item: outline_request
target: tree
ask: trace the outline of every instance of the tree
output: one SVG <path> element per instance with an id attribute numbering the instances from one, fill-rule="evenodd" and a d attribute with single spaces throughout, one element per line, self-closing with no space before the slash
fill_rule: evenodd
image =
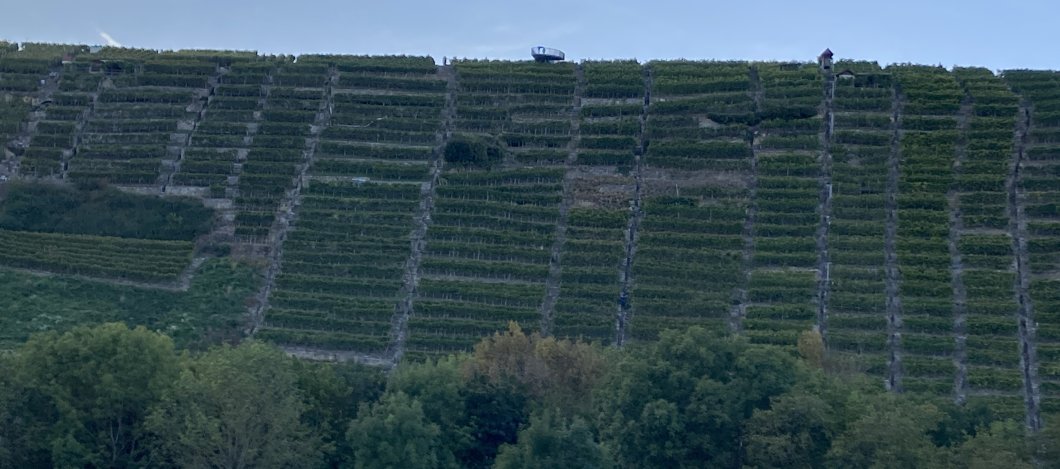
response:
<path id="1" fill-rule="evenodd" d="M 757 410 L 747 424 L 747 464 L 752 467 L 765 468 L 811 468 L 822 467 L 824 457 L 831 445 L 832 440 L 840 429 L 840 423 L 835 411 L 829 403 L 814 395 L 797 392 L 776 397 L 768 410 Z"/>
<path id="2" fill-rule="evenodd" d="M 296 384 L 297 380 L 293 360 L 277 349 L 251 340 L 236 347 L 222 346 L 185 362 L 176 386 L 153 408 L 148 420 L 148 427 L 157 435 L 156 450 L 163 459 L 158 465 L 166 463 L 182 467 L 215 467 L 232 469 L 254 467 L 308 467 L 320 464 L 319 444 L 301 420 L 306 406 Z"/>
<path id="3" fill-rule="evenodd" d="M 17 467 L 30 465 L 29 460 L 24 454 L 18 454 L 28 446 L 24 438 L 27 434 L 23 425 L 23 421 L 20 411 L 24 403 L 24 387 L 17 377 L 17 369 L 14 362 L 14 355 L 6 354 L 0 354 L 0 467 Z"/>
<path id="4" fill-rule="evenodd" d="M 503 159 L 503 152 L 497 142 L 492 139 L 488 140 L 481 136 L 465 135 L 453 135 L 446 144 L 444 151 L 445 162 L 471 167 L 489 167 Z"/>
<path id="5" fill-rule="evenodd" d="M 491 383 L 480 377 L 472 377 L 463 390 L 465 414 L 461 424 L 469 438 L 464 446 L 456 450 L 457 456 L 462 466 L 472 468 L 490 468 L 501 445 L 515 442 L 520 428 L 526 422 L 528 415 L 528 396 L 521 388 L 505 383 L 497 384 Z"/>
<path id="6" fill-rule="evenodd" d="M 392 374 L 388 383 L 386 393 L 402 392 L 421 403 L 424 414 L 428 421 L 439 426 L 442 434 L 443 446 L 456 452 L 470 444 L 471 437 L 465 426 L 466 412 L 464 390 L 465 384 L 462 370 L 463 362 L 456 357 L 450 356 L 422 363 L 403 362 Z"/>
<path id="7" fill-rule="evenodd" d="M 587 422 L 577 416 L 566 422 L 554 411 L 545 411 L 531 417 L 529 426 L 519 432 L 517 445 L 506 444 L 501 447 L 494 467 L 498 469 L 537 469 L 560 468 L 583 469 L 610 467 L 603 449 L 595 440 L 592 431 Z"/>
<path id="8" fill-rule="evenodd" d="M 17 466 L 61 466 L 132 467 L 147 464 L 146 435 L 143 423 L 150 406 L 172 387 L 179 373 L 178 361 L 169 337 L 139 327 L 131 330 L 123 324 L 113 323 L 92 327 L 79 327 L 61 335 L 52 332 L 32 336 L 14 360 L 14 377 L 8 376 L 4 387 L 15 391 L 14 409 L 8 409 L 8 417 L 20 423 L 21 433 L 8 455 Z"/>
<path id="9" fill-rule="evenodd" d="M 955 459 L 958 466 L 973 469 L 987 469 L 996 468 L 1017 469 L 1030 469 L 1034 467 L 1023 426 L 1013 420 L 993 422 L 988 428 L 982 429 L 973 437 L 964 442 L 957 450 Z"/>
<path id="10" fill-rule="evenodd" d="M 978 400 L 959 404 L 949 401 L 940 402 L 936 400 L 929 402 L 942 412 L 942 418 L 937 426 L 929 432 L 934 444 L 940 447 L 956 447 L 961 445 L 969 439 L 977 436 L 979 432 L 989 429 L 993 423 L 1001 420 L 990 403 Z"/>
<path id="11" fill-rule="evenodd" d="M 455 460 L 449 449 L 444 447 L 439 426 L 426 419 L 421 403 L 402 392 L 387 393 L 377 404 L 362 404 L 357 419 L 351 422 L 347 434 L 348 443 L 353 449 L 353 466 L 359 469 L 384 468 L 404 468 L 411 469 L 445 467 L 455 467 Z"/>
<path id="12" fill-rule="evenodd" d="M 917 467 L 922 468 L 945 467 L 944 453 L 933 444 L 929 433 L 936 428 L 943 416 L 935 406 L 928 404 L 915 404 L 895 396 L 879 395 L 868 407 L 867 411 L 836 438 L 826 458 L 827 467 L 844 468 L 871 468 L 876 469 Z"/>
<path id="13" fill-rule="evenodd" d="M 798 338 L 797 348 L 800 355 L 807 363 L 817 368 L 823 368 L 825 353 L 823 338 L 816 326 L 814 329 L 802 332 Z"/>
<path id="14" fill-rule="evenodd" d="M 510 322 L 507 332 L 499 332 L 478 342 L 464 369 L 472 378 L 480 376 L 493 385 L 510 385 L 525 390 L 529 397 L 551 408 L 559 408 L 564 411 L 588 413 L 591 407 L 592 391 L 603 377 L 607 364 L 607 359 L 600 347 L 579 341 L 559 340 L 553 337 L 542 337 L 537 331 L 527 336 L 516 322 Z"/>
<path id="15" fill-rule="evenodd" d="M 463 467 L 490 467 L 501 444 L 515 442 L 518 430 L 526 421 L 528 397 L 523 386 L 511 380 L 491 380 L 488 375 L 476 372 L 465 356 L 452 356 L 425 363 L 404 363 L 392 374 L 386 393 L 403 392 L 421 403 L 427 420 L 439 426 L 445 447 L 451 450 Z"/>
<path id="16" fill-rule="evenodd" d="M 305 361 L 294 362 L 297 379 L 296 385 L 305 399 L 306 408 L 302 415 L 302 420 L 314 433 L 322 438 L 322 448 L 327 466 L 338 467 L 351 460 L 353 451 L 347 442 L 346 435 L 349 423 L 356 417 L 360 404 L 377 400 L 382 395 L 385 384 L 385 376 L 382 370 L 350 362 L 340 363 L 324 363 Z"/>
<path id="17" fill-rule="evenodd" d="M 749 346 L 744 339 L 716 334 L 699 327 L 691 327 L 684 331 L 665 331 L 658 342 L 629 350 L 600 386 L 595 400 L 602 442 L 616 451 L 614 455 L 620 467 L 731 467 L 741 465 L 742 452 L 739 444 L 743 423 L 755 410 L 767 407 L 771 398 L 787 391 L 795 381 L 795 363 L 789 356 L 777 350 Z"/>

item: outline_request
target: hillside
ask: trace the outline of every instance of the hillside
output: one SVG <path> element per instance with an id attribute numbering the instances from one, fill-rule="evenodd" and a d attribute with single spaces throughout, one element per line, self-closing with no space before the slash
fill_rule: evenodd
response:
<path id="1" fill-rule="evenodd" d="M 35 307 L 46 309 L 58 282 L 94 282 L 172 306 L 194 292 L 195 304 L 224 304 L 183 318 L 137 317 L 119 291 L 67 309 L 11 320 L 24 303 L 7 301 L 2 338 L 12 344 L 35 331 L 115 318 L 162 328 L 208 329 L 197 317 L 230 325 L 246 314 L 246 333 L 281 345 L 292 354 L 387 364 L 467 348 L 512 321 L 557 337 L 584 337 L 615 344 L 656 339 L 661 330 L 696 325 L 739 332 L 754 342 L 793 348 L 800 333 L 817 326 L 837 363 L 878 376 L 888 389 L 927 392 L 959 400 L 988 402 L 1039 427 L 1040 415 L 1060 411 L 1060 77 L 1051 71 L 991 71 L 840 60 L 827 72 L 816 64 L 676 61 L 556 63 L 463 60 L 440 67 L 430 57 L 274 56 L 215 51 L 156 52 L 124 49 L 5 44 L 0 52 L 0 140 L 6 142 L 0 180 L 117 188 L 140 196 L 189 197 L 216 211 L 209 229 L 161 239 L 133 233 L 81 233 L 29 223 L 0 229 L 0 262 L 19 289 L 2 299 L 45 294 Z M 501 160 L 486 166 L 445 160 L 447 144 L 468 136 L 501 150 Z M 224 288 L 196 284 L 196 276 L 224 271 L 242 279 Z M 256 294 L 241 285 L 251 268 L 259 272 Z"/>

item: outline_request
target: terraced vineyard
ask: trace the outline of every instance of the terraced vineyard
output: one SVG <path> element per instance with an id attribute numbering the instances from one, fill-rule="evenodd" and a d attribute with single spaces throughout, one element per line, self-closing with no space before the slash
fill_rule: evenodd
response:
<path id="1" fill-rule="evenodd" d="M 764 64 L 757 67 L 759 101 L 757 112 L 760 119 L 754 141 L 757 187 L 755 199 L 754 243 L 744 327 L 752 341 L 782 345 L 794 344 L 799 333 L 814 324 L 818 312 L 814 302 L 817 293 L 818 247 L 815 236 L 821 220 L 821 175 L 827 164 L 820 133 L 823 128 L 820 111 L 823 107 L 824 91 L 821 75 L 813 65 Z"/>
<path id="2" fill-rule="evenodd" d="M 561 270 L 558 297 L 549 321 L 552 333 L 559 336 L 591 338 L 605 342 L 614 341 L 617 325 L 616 312 L 620 311 L 616 299 L 628 296 L 624 281 L 630 221 L 629 211 L 635 197 L 637 161 L 642 151 L 646 86 L 640 65 L 633 62 L 590 62 L 583 65 L 572 167 L 568 168 L 570 209 L 560 258 Z"/>
<path id="3" fill-rule="evenodd" d="M 252 263 L 262 272 L 258 293 L 247 300 L 247 331 L 299 354 L 384 363 L 462 350 L 511 321 L 554 335 L 620 344 L 655 339 L 661 330 L 697 325 L 744 334 L 754 342 L 793 349 L 800 334 L 815 327 L 822 332 L 832 365 L 869 372 L 892 390 L 929 393 L 963 402 L 984 402 L 1039 427 L 1041 416 L 1060 412 L 1060 76 L 1050 71 L 1013 70 L 997 75 L 987 70 L 839 61 L 826 70 L 813 63 L 626 61 L 549 64 L 463 60 L 439 68 L 431 58 L 309 55 L 296 58 L 216 51 L 163 52 L 5 43 L 0 48 L 0 136 L 6 146 L 0 172 L 6 179 L 91 188 L 108 185 L 150 199 L 183 196 L 214 211 L 211 228 L 171 237 L 9 227 L 0 216 L 0 263 L 16 275 L 53 274 L 183 292 L 205 258 L 227 256 Z M 485 161 L 446 159 L 451 148 L 484 148 Z"/>
<path id="4" fill-rule="evenodd" d="M 439 78 L 430 59 L 320 59 L 321 63 L 333 69 L 336 81 L 331 84 L 327 103 L 331 119 L 324 122 L 299 197 L 296 222 L 284 246 L 282 271 L 272 295 L 261 336 L 292 345 L 346 349 L 380 353 L 387 349 L 392 320 L 403 297 L 405 265 L 410 255 L 409 233 L 413 230 L 423 191 L 430 191 L 431 163 L 436 157 L 438 134 L 442 129 L 446 82 Z"/>
<path id="5" fill-rule="evenodd" d="M 635 234 L 636 248 L 632 269 L 631 309 L 624 335 L 631 339 L 650 339 L 671 325 L 703 324 L 718 329 L 729 328 L 733 291 L 746 285 L 742 255 L 746 249 L 750 196 L 754 181 L 752 150 L 747 138 L 755 110 L 751 70 L 742 63 L 672 63 L 657 62 L 649 64 L 652 88 L 646 119 L 647 151 L 643 157 L 641 172 L 643 220 Z"/>
<path id="6" fill-rule="evenodd" d="M 418 354 L 467 349 L 481 336 L 504 328 L 510 319 L 530 325 L 541 321 L 540 309 L 545 297 L 558 221 L 562 217 L 564 164 L 568 158 L 576 83 L 575 68 L 570 64 L 552 66 L 499 62 L 458 62 L 454 68 L 457 83 L 452 130 L 497 140 L 510 154 L 488 171 L 451 165 L 441 174 L 426 243 L 414 311 L 408 322 L 407 350 Z"/>
<path id="7" fill-rule="evenodd" d="M 888 174 L 892 157 L 892 141 L 896 131 L 894 112 L 892 77 L 873 63 L 842 64 L 858 71 L 857 79 L 836 80 L 831 94 L 832 116 L 829 142 L 832 160 L 831 175 L 831 209 L 828 239 L 830 266 L 828 274 L 830 278 L 826 332 L 830 349 L 839 356 L 849 357 L 870 373 L 886 377 L 889 357 L 889 321 L 886 240 L 891 192 Z"/>
<path id="8" fill-rule="evenodd" d="M 1060 172 L 1060 150 L 1057 146 L 1060 123 L 1053 118 L 1059 110 L 1057 96 L 1060 80 L 1054 72 L 1021 71 L 1008 72 L 1004 78 L 1021 99 L 1017 119 L 1018 143 L 1015 165 L 1009 185 L 1009 203 L 1010 229 L 1015 240 L 1017 285 L 1019 289 L 1018 330 L 1021 337 L 1019 363 L 1025 374 L 1035 378 L 1023 383 L 1024 387 L 1040 384 L 1042 392 L 1041 401 L 1032 403 L 1051 413 L 1060 410 L 1060 313 L 1060 193 L 1056 179 Z"/>

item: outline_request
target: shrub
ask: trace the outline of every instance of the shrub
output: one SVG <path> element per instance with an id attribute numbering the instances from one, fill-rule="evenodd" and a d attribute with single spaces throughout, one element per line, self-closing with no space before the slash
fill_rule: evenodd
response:
<path id="1" fill-rule="evenodd" d="M 498 144 L 494 141 L 489 141 L 481 137 L 462 135 L 458 135 L 451 138 L 447 143 L 444 150 L 444 155 L 446 162 L 466 166 L 489 167 L 503 159 L 503 152 Z"/>

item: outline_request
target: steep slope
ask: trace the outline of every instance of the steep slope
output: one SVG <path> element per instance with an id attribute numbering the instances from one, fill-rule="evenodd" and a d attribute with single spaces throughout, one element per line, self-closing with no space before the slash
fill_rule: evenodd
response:
<path id="1" fill-rule="evenodd" d="M 840 61 L 826 71 L 811 63 L 629 61 L 544 64 L 527 62 L 463 60 L 439 69 L 430 57 L 301 56 L 265 57 L 250 53 L 178 53 L 57 46 L 0 51 L 0 132 L 5 144 L 3 175 L 28 181 L 110 186 L 151 197 L 187 195 L 218 211 L 211 231 L 197 238 L 164 241 L 127 237 L 88 238 L 72 233 L 0 231 L 0 265 L 13 269 L 184 291 L 208 257 L 229 257 L 258 266 L 263 278 L 249 307 L 249 331 L 301 356 L 385 363 L 460 351 L 512 321 L 547 334 L 623 345 L 653 339 L 664 329 L 699 325 L 746 335 L 755 343 L 794 348 L 798 335 L 816 326 L 824 334 L 830 367 L 869 372 L 895 391 L 921 392 L 1027 416 L 1028 427 L 1039 428 L 1044 414 L 1057 413 L 1060 256 L 1057 176 L 1060 81 L 1053 72 L 1011 71 L 999 77 L 986 70 Z M 443 149 L 452 138 L 473 139 L 497 150 L 492 167 L 445 162 Z"/>

